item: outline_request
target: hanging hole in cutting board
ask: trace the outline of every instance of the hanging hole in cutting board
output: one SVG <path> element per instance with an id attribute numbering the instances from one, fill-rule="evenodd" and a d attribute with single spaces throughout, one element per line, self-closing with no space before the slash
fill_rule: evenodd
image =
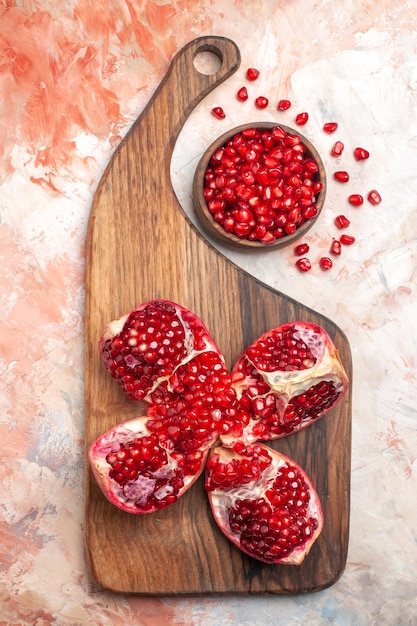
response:
<path id="1" fill-rule="evenodd" d="M 217 73 L 221 67 L 222 63 L 221 59 L 218 55 L 213 52 L 205 50 L 197 53 L 193 60 L 193 64 L 196 70 L 200 73 L 206 75 L 213 75 Z"/>

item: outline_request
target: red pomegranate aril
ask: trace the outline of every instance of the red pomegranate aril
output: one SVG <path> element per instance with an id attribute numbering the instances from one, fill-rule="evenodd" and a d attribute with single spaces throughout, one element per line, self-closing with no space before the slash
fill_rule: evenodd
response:
<path id="1" fill-rule="evenodd" d="M 262 109 L 267 108 L 269 103 L 269 99 L 263 96 L 260 96 L 256 98 L 255 103 L 257 108 Z"/>
<path id="2" fill-rule="evenodd" d="M 343 152 L 344 148 L 344 146 L 343 142 L 339 141 L 337 141 L 333 146 L 331 150 L 331 156 L 335 157 L 339 157 Z"/>
<path id="3" fill-rule="evenodd" d="M 328 122 L 324 124 L 323 129 L 325 132 L 330 134 L 336 131 L 338 127 L 338 124 L 335 122 Z"/>
<path id="4" fill-rule="evenodd" d="M 365 160 L 369 158 L 369 151 L 363 148 L 359 147 L 356 147 L 354 151 L 354 156 L 357 161 Z"/>
<path id="5" fill-rule="evenodd" d="M 280 100 L 279 101 L 277 107 L 278 110 L 283 111 L 288 110 L 291 106 L 291 101 L 286 99 L 282 99 Z"/>
<path id="6" fill-rule="evenodd" d="M 242 102 L 247 100 L 248 98 L 248 93 L 246 87 L 242 87 L 238 90 L 237 95 L 237 99 Z"/>
<path id="7" fill-rule="evenodd" d="M 303 273 L 307 272 L 312 269 L 311 268 L 311 263 L 308 258 L 304 257 L 302 257 L 296 261 L 296 265 L 299 271 Z"/>
<path id="8" fill-rule="evenodd" d="M 250 67 L 252 68 L 248 68 L 246 74 L 247 79 L 251 81 L 255 81 L 258 78 L 259 74 L 259 70 L 255 69 L 257 68 Z"/>
<path id="9" fill-rule="evenodd" d="M 295 123 L 300 126 L 305 125 L 307 122 L 309 118 L 308 113 L 306 112 L 302 112 L 297 115 L 295 119 Z"/>
<path id="10" fill-rule="evenodd" d="M 373 205 L 378 205 L 381 201 L 382 200 L 381 196 L 377 190 L 371 190 L 368 194 L 367 198 L 369 202 Z"/>
<path id="11" fill-rule="evenodd" d="M 216 118 L 220 119 L 224 119 L 226 116 L 224 111 L 222 107 L 217 106 L 212 109 L 212 113 Z"/>
<path id="12" fill-rule="evenodd" d="M 338 215 L 335 219 L 335 223 L 338 228 L 341 229 L 347 228 L 350 224 L 350 221 L 346 216 L 342 215 Z"/>
<path id="13" fill-rule="evenodd" d="M 340 243 L 344 245 L 351 245 L 356 242 L 355 237 L 351 236 L 352 235 L 342 234 L 340 238 Z"/>
<path id="14" fill-rule="evenodd" d="M 309 251 L 309 245 L 306 243 L 300 243 L 302 244 L 298 244 L 295 248 L 295 254 L 298 256 L 302 256 L 308 253 Z"/>
<path id="15" fill-rule="evenodd" d="M 341 254 L 341 245 L 339 240 L 335 239 L 333 239 L 330 249 L 330 251 L 333 255 L 338 256 Z"/>
<path id="16" fill-rule="evenodd" d="M 348 202 L 353 206 L 357 207 L 362 205 L 363 203 L 363 196 L 359 194 L 351 194 L 348 198 Z"/>
<path id="17" fill-rule="evenodd" d="M 333 264 L 332 260 L 328 257 L 321 257 L 319 263 L 320 266 L 322 270 L 326 271 L 332 268 Z"/>
<path id="18" fill-rule="evenodd" d="M 334 174 L 334 179 L 338 181 L 338 182 L 345 183 L 349 181 L 349 175 L 347 171 L 336 171 Z"/>
<path id="19" fill-rule="evenodd" d="M 323 528 L 323 516 L 320 501 L 310 479 L 302 469 L 287 457 L 261 444 L 243 448 L 241 452 L 229 450 L 221 446 L 213 449 L 207 464 L 205 484 L 214 518 L 222 532 L 243 552 L 256 559 L 266 563 L 284 563 L 296 565 L 302 563 Z"/>

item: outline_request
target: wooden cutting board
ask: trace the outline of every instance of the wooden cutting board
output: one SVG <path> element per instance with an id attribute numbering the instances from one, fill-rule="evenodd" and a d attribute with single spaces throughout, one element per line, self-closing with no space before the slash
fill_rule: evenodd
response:
<path id="1" fill-rule="evenodd" d="M 114 425 L 143 413 L 142 404 L 129 401 L 101 364 L 97 347 L 99 338 L 107 323 L 148 300 L 158 298 L 173 300 L 194 311 L 206 324 L 231 366 L 243 349 L 265 331 L 284 322 L 301 319 L 320 324 L 328 331 L 337 346 L 351 380 L 351 354 L 346 336 L 332 321 L 258 281 L 239 269 L 209 245 L 184 214 L 175 196 L 170 179 L 170 160 L 176 139 L 188 115 L 201 99 L 235 71 L 241 62 L 239 52 L 232 40 L 216 37 L 203 37 L 189 43 L 174 58 L 166 76 L 149 103 L 113 156 L 101 180 L 92 205 L 88 231 L 86 287 L 86 450 L 95 439 Z M 92 579 L 103 588 L 119 592 L 149 595 L 298 593 L 315 591 L 333 584 L 344 570 L 348 546 L 351 430 L 351 398 L 350 391 L 339 405 L 312 427 L 271 445 L 299 463 L 312 478 L 322 502 L 325 520 L 322 534 L 301 566 L 266 565 L 246 556 L 228 541 L 213 522 L 202 478 L 173 506 L 161 512 L 139 516 L 127 514 L 108 503 L 98 488 L 86 463 L 85 508 L 85 539 L 87 559 Z M 209 50 L 219 57 L 222 65 L 215 75 L 205 75 L 195 69 L 193 61 L 198 53 Z"/>

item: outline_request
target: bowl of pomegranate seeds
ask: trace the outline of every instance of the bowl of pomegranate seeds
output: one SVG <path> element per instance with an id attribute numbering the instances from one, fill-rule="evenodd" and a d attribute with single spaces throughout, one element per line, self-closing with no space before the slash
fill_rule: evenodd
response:
<path id="1" fill-rule="evenodd" d="M 196 169 L 193 185 L 194 208 L 203 228 L 216 239 L 231 247 L 251 250 L 282 247 L 303 236 L 317 219 L 323 206 L 326 193 L 326 177 L 323 163 L 317 151 L 310 141 L 291 128 L 271 122 L 260 122 L 240 126 L 231 130 L 221 136 L 208 148 L 201 158 Z"/>

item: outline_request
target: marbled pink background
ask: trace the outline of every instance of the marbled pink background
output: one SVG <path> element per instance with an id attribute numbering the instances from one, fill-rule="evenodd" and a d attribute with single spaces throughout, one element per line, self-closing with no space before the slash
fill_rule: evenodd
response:
<path id="1" fill-rule="evenodd" d="M 0 626 L 64 625 L 225 626 L 276 624 L 414 626 L 417 622 L 416 460 L 417 456 L 416 374 L 417 370 L 417 218 L 417 8 L 413 2 L 314 1 L 306 0 L 99 1 L 0 0 L 0 282 L 1 314 L 0 353 L 1 482 L 0 499 Z M 223 131 L 245 121 L 277 118 L 276 101 L 288 97 L 294 105 L 278 119 L 291 126 L 298 111 L 308 110 L 310 119 L 303 131 L 321 151 L 329 177 L 328 199 L 320 222 L 307 234 L 313 262 L 319 258 L 335 234 L 333 216 L 344 212 L 351 220 L 350 231 L 358 239 L 354 247 L 345 250 L 330 272 L 297 273 L 291 249 L 261 255 L 255 262 L 244 255 L 226 253 L 258 278 L 330 317 L 342 327 L 350 340 L 354 361 L 351 537 L 346 572 L 333 588 L 303 597 L 146 598 L 112 595 L 95 587 L 86 570 L 83 547 L 83 344 L 85 231 L 95 187 L 114 149 L 162 80 L 173 54 L 188 41 L 203 34 L 227 35 L 240 46 L 243 67 L 193 111 L 179 139 L 172 163 L 172 181 L 182 204 L 193 220 L 189 185 L 199 154 Z M 377 208 L 365 202 L 359 210 L 346 205 L 347 192 L 365 193 L 375 186 L 384 199 Z M 344 157 L 337 162 L 328 154 L 336 137 L 322 133 L 323 121 L 339 122 L 338 137 L 346 143 Z M 262 71 L 245 104 L 238 104 L 235 97 L 249 65 Z M 331 172 L 342 164 L 352 173 L 348 188 L 331 180 Z M 371 158 L 363 164 L 353 160 L 352 151 L 358 144 L 370 150 Z M 272 104 L 263 112 L 254 110 L 253 97 L 265 94 Z M 209 114 L 214 104 L 224 107 L 228 117 L 221 122 Z"/>

